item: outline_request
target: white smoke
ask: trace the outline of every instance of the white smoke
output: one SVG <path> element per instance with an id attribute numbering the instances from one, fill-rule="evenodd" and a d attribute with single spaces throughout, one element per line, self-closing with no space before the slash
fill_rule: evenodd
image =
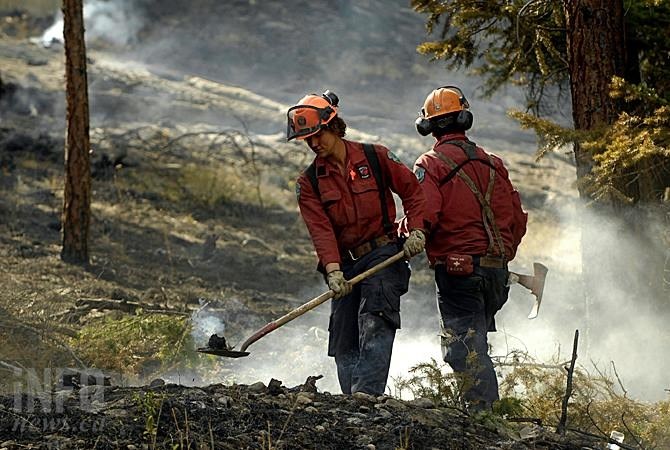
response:
<path id="1" fill-rule="evenodd" d="M 191 330 L 191 334 L 194 342 L 205 344 L 214 333 L 221 337 L 224 336 L 225 330 L 225 324 L 222 318 L 207 311 L 208 302 L 201 299 L 200 302 L 201 307 L 191 315 L 191 321 L 192 325 Z"/>
<path id="2" fill-rule="evenodd" d="M 530 223 L 528 233 L 520 249 L 523 260 L 513 262 L 511 270 L 532 274 L 531 259 L 539 260 L 549 267 L 543 301 L 538 318 L 531 320 L 525 319 L 532 302 L 532 297 L 525 289 L 517 285 L 512 288 L 509 302 L 496 317 L 499 332 L 488 335 L 493 350 L 492 354 L 503 357 L 510 352 L 517 350 L 526 352 L 538 362 L 567 361 L 571 356 L 574 333 L 578 328 L 580 334 L 577 364 L 592 374 L 615 367 L 624 387 L 632 398 L 653 401 L 667 398 L 666 390 L 670 385 L 670 361 L 663 357 L 670 342 L 670 333 L 667 328 L 668 318 L 653 307 L 669 300 L 657 297 L 668 294 L 653 291 L 644 281 L 647 270 L 645 248 L 639 245 L 639 236 L 627 236 L 622 234 L 623 227 L 619 218 L 595 214 L 591 209 L 573 205 L 561 209 L 553 231 L 549 232 L 538 224 Z M 617 248 L 625 256 L 615 261 L 604 259 L 592 262 L 599 265 L 601 278 L 591 283 L 598 296 L 593 305 L 588 305 L 582 281 L 582 249 L 585 245 L 602 250 L 597 253 L 611 255 L 606 249 Z M 597 237 L 583 243 L 580 230 L 582 226 L 598 230 Z"/>
<path id="3" fill-rule="evenodd" d="M 87 40 L 100 40 L 113 45 L 124 46 L 134 42 L 141 27 L 142 21 L 133 5 L 132 0 L 117 0 L 113 1 L 97 0 L 92 0 L 84 2 L 83 13 Z M 55 23 L 44 32 L 41 38 L 41 43 L 47 48 L 57 42 L 63 43 L 63 14 L 59 12 Z"/>

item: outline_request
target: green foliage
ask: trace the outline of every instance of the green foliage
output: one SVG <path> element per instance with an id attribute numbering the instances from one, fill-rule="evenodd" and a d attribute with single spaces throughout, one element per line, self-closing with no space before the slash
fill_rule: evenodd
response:
<path id="1" fill-rule="evenodd" d="M 627 37 L 627 45 L 638 53 L 641 79 L 648 86 L 652 86 L 667 99 L 670 99 L 670 59 L 667 52 L 670 48 L 670 33 L 666 30 L 670 30 L 670 3 L 666 0 L 626 0 L 624 3 L 626 10 L 625 16 Z"/>
<path id="2" fill-rule="evenodd" d="M 73 344 L 78 354 L 92 366 L 125 373 L 141 373 L 146 361 L 155 361 L 164 367 L 177 362 L 183 355 L 183 349 L 193 345 L 190 341 L 190 322 L 184 317 L 171 315 L 145 314 L 140 314 L 126 317 L 116 320 L 109 318 L 88 324 L 82 328 L 77 338 L 73 338 Z"/>
<path id="3" fill-rule="evenodd" d="M 509 116 L 517 120 L 523 129 L 533 129 L 539 137 L 539 146 L 537 155 L 537 159 L 543 157 L 546 153 L 574 143 L 584 139 L 586 132 L 579 131 L 569 128 L 563 127 L 551 121 L 532 114 L 513 109 L 508 112 Z"/>
<path id="4" fill-rule="evenodd" d="M 526 88 L 528 99 L 527 107 L 537 113 L 547 86 L 564 86 L 568 78 L 566 27 L 564 6 L 561 0 L 493 0 L 473 2 L 469 0 L 412 0 L 412 7 L 418 12 L 427 16 L 426 27 L 431 38 L 437 34 L 439 39 L 425 42 L 418 46 L 418 51 L 435 59 L 445 60 L 450 68 L 471 68 L 473 72 L 485 77 L 486 94 L 491 94 L 504 84 L 511 82 Z M 670 45 L 670 35 L 659 30 L 667 30 L 670 25 L 670 2 L 657 0 L 627 0 L 626 4 L 625 25 L 628 31 L 627 44 L 637 50 L 641 80 L 651 86 L 655 86 L 670 99 L 670 59 L 666 56 Z"/>
<path id="5" fill-rule="evenodd" d="M 151 443 L 152 444 L 151 448 L 156 448 L 156 443 L 155 441 L 158 430 L 158 421 L 162 408 L 163 403 L 166 397 L 165 394 L 157 394 L 151 390 L 143 393 L 135 393 L 133 397 L 134 402 L 141 412 L 145 422 L 145 427 L 144 434 Z"/>
<path id="6" fill-rule="evenodd" d="M 615 202 L 624 199 L 629 203 L 642 199 L 662 199 L 663 193 L 662 186 L 670 186 L 670 103 L 652 90 L 643 85 L 632 85 L 616 77 L 612 84 L 612 96 L 634 106 L 627 112 L 621 112 L 615 123 L 598 139 L 584 143 L 584 148 L 593 152 L 596 165 L 591 175 L 592 197 L 597 200 L 612 200 L 612 196 L 616 197 Z M 623 189 L 636 177 L 643 177 L 652 192 L 628 192 Z"/>
<path id="7" fill-rule="evenodd" d="M 461 394 L 466 386 L 470 386 L 472 382 L 467 383 L 464 379 L 446 370 L 446 366 L 438 363 L 434 358 L 429 362 L 421 363 L 411 368 L 407 378 L 401 377 L 394 379 L 396 387 L 399 391 L 399 396 L 402 397 L 403 391 L 408 391 L 416 398 L 427 398 L 432 400 L 434 404 L 462 408 L 463 406 L 463 399 Z"/>
<path id="8" fill-rule="evenodd" d="M 499 416 L 504 417 L 518 417 L 522 415 L 524 410 L 523 407 L 523 403 L 520 398 L 512 397 L 501 397 L 498 401 L 494 402 L 493 407 L 493 413 Z"/>
<path id="9" fill-rule="evenodd" d="M 467 0 L 438 1 L 434 0 L 412 0 L 412 6 L 418 13 L 428 14 L 427 31 L 432 34 L 440 25 L 439 40 L 424 42 L 418 47 L 418 51 L 435 59 L 444 59 L 450 68 L 471 68 L 474 73 L 485 77 L 485 91 L 488 96 L 505 84 L 510 82 L 528 88 L 527 107 L 537 112 L 545 88 L 549 85 L 561 85 L 567 78 L 566 42 L 564 33 L 565 25 L 562 2 L 554 0 L 536 1 L 519 0 L 474 2 Z"/>
<path id="10" fill-rule="evenodd" d="M 577 142 L 593 154 L 595 164 L 591 173 L 581 181 L 582 185 L 593 199 L 602 203 L 617 204 L 624 204 L 636 202 L 640 200 L 660 200 L 664 193 L 661 187 L 670 185 L 670 102 L 645 85 L 633 85 L 620 78 L 615 78 L 612 83 L 611 96 L 632 106 L 620 113 L 618 119 L 609 127 L 596 128 L 588 131 L 581 131 L 560 126 L 548 120 L 516 110 L 509 111 L 510 116 L 519 121 L 522 127 L 533 129 L 540 139 L 539 158 L 548 152 Z M 644 178 L 649 188 L 649 193 L 629 189 L 634 178 Z"/>

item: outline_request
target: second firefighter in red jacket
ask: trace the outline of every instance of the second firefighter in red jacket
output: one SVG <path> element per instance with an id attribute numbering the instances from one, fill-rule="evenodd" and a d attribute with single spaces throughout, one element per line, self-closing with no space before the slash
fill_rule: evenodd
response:
<path id="1" fill-rule="evenodd" d="M 400 325 L 400 296 L 407 292 L 410 274 L 408 263 L 402 260 L 352 286 L 346 281 L 403 250 L 408 258 L 422 251 L 424 247 L 424 195 L 415 176 L 393 153 L 383 146 L 363 144 L 343 139 L 347 125 L 337 114 L 339 98 L 327 90 L 323 95 L 308 94 L 288 111 L 287 139 L 304 139 L 316 156 L 313 162 L 298 178 L 296 188 L 299 208 L 312 240 L 328 285 L 337 294 L 331 305 L 328 354 L 335 358 L 340 386 L 344 393 L 364 392 L 375 395 L 384 394 L 390 364 L 391 352 L 396 330 Z M 396 212 L 392 191 L 399 196 L 408 219 L 409 236 L 401 241 L 397 236 L 397 226 L 394 221 Z"/>
<path id="2" fill-rule="evenodd" d="M 519 195 L 510 182 L 507 171 L 501 159 L 485 151 L 467 138 L 465 132 L 471 127 L 473 119 L 468 103 L 460 89 L 454 86 L 443 86 L 428 94 L 416 123 L 417 131 L 422 135 L 432 134 L 436 141 L 432 149 L 419 157 L 415 164 L 414 171 L 426 195 L 427 204 L 426 209 L 430 230 L 426 251 L 431 265 L 434 269 L 441 328 L 443 357 L 456 373 L 466 376 L 464 397 L 471 412 L 490 410 L 494 401 L 498 399 L 498 384 L 488 349 L 487 332 L 496 330 L 494 316 L 507 300 L 509 291 L 507 263 L 513 259 L 526 229 L 527 214 L 522 210 Z"/>

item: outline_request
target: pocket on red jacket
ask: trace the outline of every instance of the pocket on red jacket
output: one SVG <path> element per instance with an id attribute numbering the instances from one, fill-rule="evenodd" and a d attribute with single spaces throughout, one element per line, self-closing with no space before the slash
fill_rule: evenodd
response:
<path id="1" fill-rule="evenodd" d="M 351 188 L 354 195 L 354 201 L 357 211 L 359 220 L 373 220 L 377 218 L 381 215 L 380 200 L 379 192 L 376 183 L 374 179 L 369 179 L 367 180 L 362 180 L 352 183 Z"/>
<path id="2" fill-rule="evenodd" d="M 323 207 L 331 221 L 333 223 L 339 226 L 344 226 L 348 224 L 348 219 L 345 206 L 343 203 L 341 191 L 331 190 L 329 191 L 325 191 L 321 193 L 321 202 Z"/>

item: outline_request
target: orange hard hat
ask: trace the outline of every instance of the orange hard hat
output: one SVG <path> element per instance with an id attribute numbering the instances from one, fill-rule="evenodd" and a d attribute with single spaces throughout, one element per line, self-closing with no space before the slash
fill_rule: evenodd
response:
<path id="1" fill-rule="evenodd" d="M 338 97 L 330 91 L 326 91 L 323 95 L 311 94 L 307 95 L 300 100 L 296 105 L 291 107 L 287 112 L 287 140 L 296 139 L 304 139 L 317 133 L 322 127 L 326 125 L 337 115 L 338 109 Z"/>
<path id="2" fill-rule="evenodd" d="M 447 114 L 464 110 L 469 108 L 469 104 L 462 92 L 458 87 L 452 86 L 445 86 L 433 90 L 427 97 L 421 110 L 421 116 L 425 119 L 430 119 Z"/>
<path id="3" fill-rule="evenodd" d="M 446 85 L 434 90 L 428 95 L 420 112 L 420 116 L 416 119 L 415 124 L 418 133 L 424 137 L 439 130 L 443 130 L 447 127 L 464 131 L 471 128 L 473 121 L 473 114 L 468 110 L 470 106 L 461 89 L 455 86 Z"/>

